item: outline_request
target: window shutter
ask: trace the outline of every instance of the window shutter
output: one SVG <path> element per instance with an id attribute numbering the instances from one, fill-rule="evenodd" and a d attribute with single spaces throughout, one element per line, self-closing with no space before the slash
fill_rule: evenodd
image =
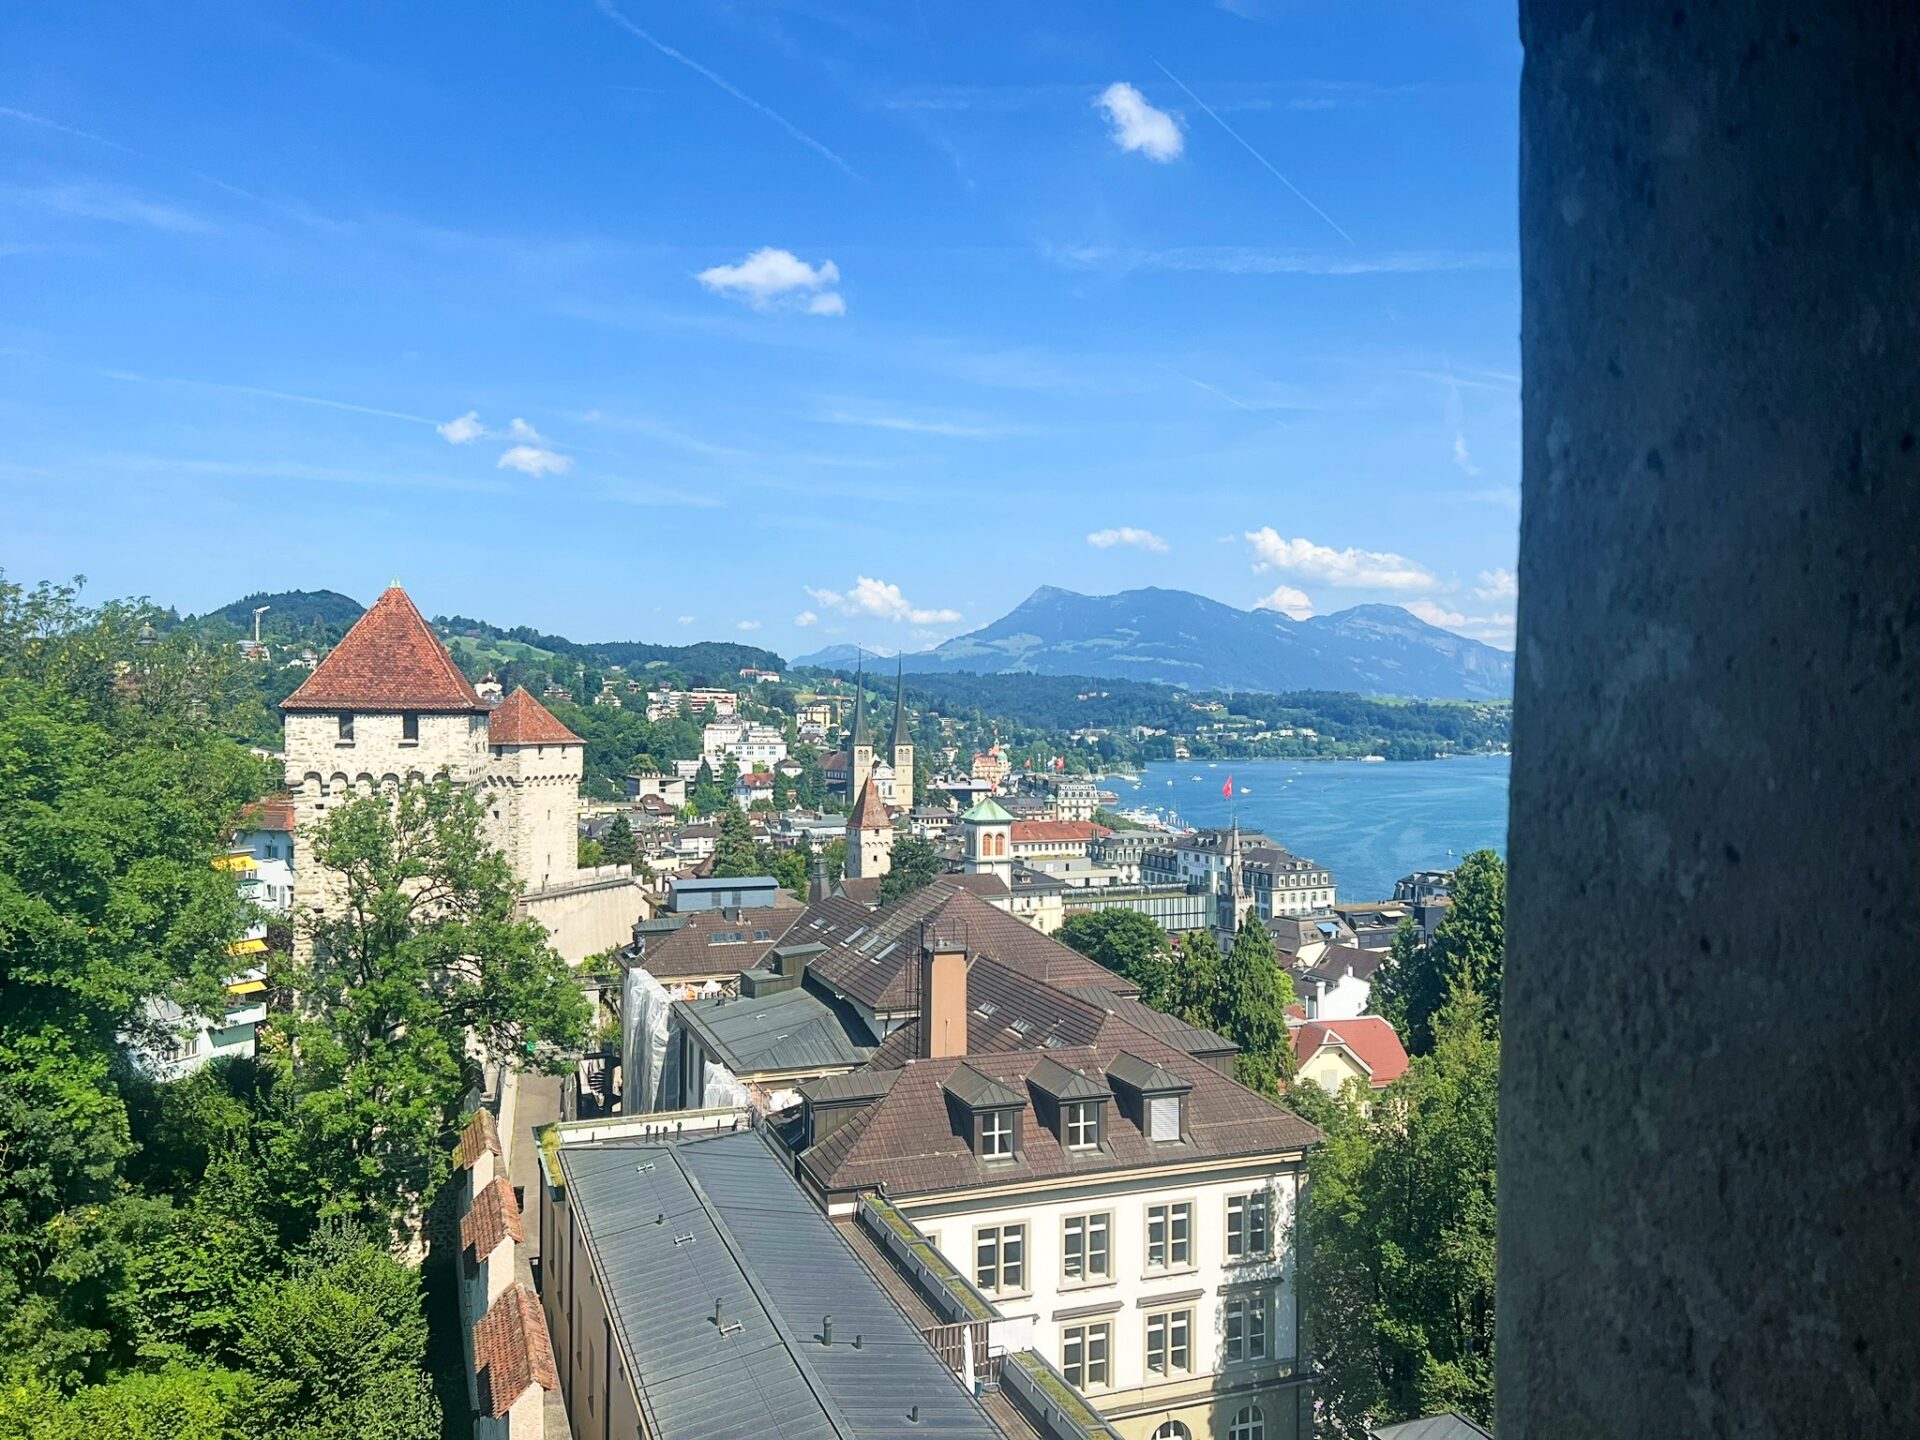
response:
<path id="1" fill-rule="evenodd" d="M 1149 1138 L 1156 1141 L 1171 1140 L 1179 1138 L 1179 1096 L 1154 1097 L 1149 1100 Z"/>

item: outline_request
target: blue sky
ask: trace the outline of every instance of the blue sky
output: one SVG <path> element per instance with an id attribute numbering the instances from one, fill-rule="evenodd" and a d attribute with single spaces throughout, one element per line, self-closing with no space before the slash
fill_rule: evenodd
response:
<path id="1" fill-rule="evenodd" d="M 932 0 L 321 6 L 237 3 L 11 6 L 0 28 L 0 564 L 16 580 L 86 573 L 92 589 L 205 609 L 254 589 L 334 587 L 366 600 L 397 575 L 429 613 L 464 613 L 594 639 L 749 639 L 790 655 L 838 640 L 914 649 L 998 617 L 1042 582 L 1097 593 L 1155 584 L 1302 613 L 1389 599 L 1465 633 L 1509 644 L 1518 506 L 1517 41 L 1511 7 L 1487 3 L 937 4 Z"/>

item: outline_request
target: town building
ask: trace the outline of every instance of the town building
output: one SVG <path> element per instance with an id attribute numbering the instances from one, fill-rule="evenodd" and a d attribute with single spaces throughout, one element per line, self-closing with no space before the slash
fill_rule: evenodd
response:
<path id="1" fill-rule="evenodd" d="M 960 816 L 962 873 L 992 875 L 1011 887 L 1013 868 L 1011 846 L 1013 819 L 996 800 L 989 795 Z"/>
<path id="2" fill-rule="evenodd" d="M 474 791 L 484 804 L 490 841 L 505 854 L 521 887 L 518 910 L 546 926 L 555 950 L 574 963 L 621 942 L 646 902 L 628 866 L 578 867 L 577 821 L 585 744 L 522 687 L 494 708 L 486 707 L 404 591 L 396 584 L 383 593 L 282 706 L 285 717 L 286 778 L 298 834 L 313 835 L 336 806 L 352 797 L 388 793 L 444 775 Z M 307 914 L 327 914 L 340 903 L 338 877 L 311 863 L 304 866 L 295 902 Z M 305 924 L 295 924 L 295 948 L 310 943 Z"/>
<path id="3" fill-rule="evenodd" d="M 998 791 L 1009 772 L 1010 763 L 1002 752 L 1000 745 L 996 742 L 987 751 L 974 754 L 970 766 L 970 775 L 973 780 L 986 786 L 990 793 Z"/>
<path id="4" fill-rule="evenodd" d="M 1347 1020 L 1366 1014 L 1369 1005 L 1372 981 L 1384 958 L 1381 952 L 1336 944 L 1327 946 L 1310 961 L 1298 962 L 1290 968 L 1297 998 L 1310 1020 Z"/>
<path id="5" fill-rule="evenodd" d="M 1363 1080 L 1372 1092 L 1384 1089 L 1405 1072 L 1410 1061 L 1397 1034 L 1387 1020 L 1373 1015 L 1332 1021 L 1316 1020 L 1294 1027 L 1291 1037 L 1296 1059 L 1296 1081 L 1312 1081 L 1336 1096 L 1350 1080 Z"/>
<path id="6" fill-rule="evenodd" d="M 1393 899 L 1404 903 L 1416 903 L 1449 898 L 1455 872 L 1451 870 L 1425 870 L 1412 872 L 1396 882 Z"/>
<path id="7" fill-rule="evenodd" d="M 712 722 L 703 728 L 702 758 L 710 769 L 717 773 L 730 758 L 741 772 L 767 770 L 787 758 L 787 745 L 779 728 L 737 718 Z"/>
<path id="8" fill-rule="evenodd" d="M 688 781 L 685 777 L 653 771 L 630 773 L 626 778 L 626 789 L 629 800 L 637 801 L 649 796 L 657 796 L 674 808 L 686 805 L 688 798 Z"/>
<path id="9" fill-rule="evenodd" d="M 1011 852 L 1016 859 L 1028 861 L 1045 858 L 1088 857 L 1094 845 L 1109 835 L 1107 828 L 1085 820 L 1023 820 L 1015 818 L 1011 826 L 1009 840 Z"/>

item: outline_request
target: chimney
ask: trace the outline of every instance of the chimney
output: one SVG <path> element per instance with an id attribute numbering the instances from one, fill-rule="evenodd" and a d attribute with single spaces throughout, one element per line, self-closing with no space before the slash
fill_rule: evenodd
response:
<path id="1" fill-rule="evenodd" d="M 816 856 L 812 863 L 808 889 L 808 903 L 817 903 L 827 898 L 831 890 L 831 883 L 828 877 L 827 863 L 824 856 Z"/>
<path id="2" fill-rule="evenodd" d="M 942 927 L 930 924 L 923 929 L 920 965 L 920 1058 L 943 1058 L 965 1056 L 968 1052 L 967 944 L 964 927 Z"/>

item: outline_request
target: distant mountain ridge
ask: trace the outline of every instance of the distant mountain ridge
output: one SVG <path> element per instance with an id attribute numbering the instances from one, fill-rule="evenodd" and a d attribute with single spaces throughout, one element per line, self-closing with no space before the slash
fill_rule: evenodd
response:
<path id="1" fill-rule="evenodd" d="M 1150 588 L 1097 597 L 1043 585 L 1004 618 L 904 660 L 909 672 L 1065 675 L 1151 681 L 1195 689 L 1275 692 L 1319 690 L 1433 699 L 1506 699 L 1513 690 L 1512 655 L 1428 624 L 1397 605 L 1369 604 L 1300 621 L 1274 611 L 1246 611 L 1185 591 Z"/>

